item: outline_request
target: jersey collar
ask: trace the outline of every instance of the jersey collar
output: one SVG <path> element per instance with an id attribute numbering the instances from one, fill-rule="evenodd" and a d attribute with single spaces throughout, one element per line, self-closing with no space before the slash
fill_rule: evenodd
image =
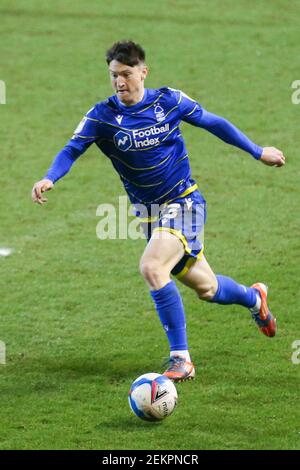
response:
<path id="1" fill-rule="evenodd" d="M 119 99 L 117 95 L 115 95 L 116 101 L 119 107 L 125 110 L 132 111 L 133 111 L 144 105 L 145 102 L 147 98 L 148 92 L 146 88 L 144 90 L 144 94 L 142 100 L 135 104 L 130 106 L 128 106 L 122 103 Z"/>

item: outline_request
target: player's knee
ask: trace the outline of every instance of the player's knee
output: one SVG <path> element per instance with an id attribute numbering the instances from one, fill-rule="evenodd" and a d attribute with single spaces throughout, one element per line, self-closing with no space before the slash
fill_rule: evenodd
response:
<path id="1" fill-rule="evenodd" d="M 162 275 L 162 267 L 160 263 L 156 260 L 152 259 L 148 260 L 144 260 L 142 259 L 140 263 L 140 271 L 144 279 L 150 284 L 154 284 L 159 280 L 161 275 Z"/>
<path id="2" fill-rule="evenodd" d="M 196 292 L 198 296 L 201 300 L 210 301 L 212 300 L 216 293 L 217 289 L 217 282 L 212 281 L 204 285 L 199 286 L 197 287 Z"/>

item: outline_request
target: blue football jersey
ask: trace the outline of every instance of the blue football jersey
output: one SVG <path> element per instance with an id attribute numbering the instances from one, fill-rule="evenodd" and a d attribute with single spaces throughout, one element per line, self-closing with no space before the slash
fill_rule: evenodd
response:
<path id="1" fill-rule="evenodd" d="M 184 121 L 207 130 L 227 143 L 244 150 L 257 159 L 261 157 L 263 149 L 254 143 L 235 126 L 227 120 L 207 111 L 198 103 L 180 91 L 165 87 L 157 89 L 145 89 L 143 100 L 132 106 L 124 106 L 115 95 L 91 108 L 78 126 L 72 138 L 56 157 L 45 177 L 55 182 L 67 173 L 76 159 L 93 143 L 109 158 L 120 177 L 132 203 L 147 205 L 154 204 L 158 205 L 187 195 L 198 187 L 192 179 L 188 155 L 180 129 L 180 122 Z"/>
<path id="2" fill-rule="evenodd" d="M 102 102 L 95 105 L 85 116 L 75 131 L 74 135 L 68 144 L 83 152 L 94 142 L 109 159 L 119 175 L 132 203 L 142 203 L 146 205 L 153 203 L 159 204 L 182 194 L 187 194 L 196 188 L 195 182 L 191 178 L 191 173 L 188 155 L 179 125 L 181 121 L 186 121 L 196 125 L 200 124 L 203 111 L 201 105 L 190 98 L 180 91 L 167 88 L 145 89 L 143 100 L 132 106 L 124 106 L 115 95 Z"/>

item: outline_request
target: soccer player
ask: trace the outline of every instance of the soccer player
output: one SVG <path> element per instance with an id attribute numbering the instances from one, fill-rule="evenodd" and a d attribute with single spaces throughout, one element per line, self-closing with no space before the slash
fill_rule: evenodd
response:
<path id="1" fill-rule="evenodd" d="M 220 304 L 238 304 L 248 309 L 261 332 L 270 338 L 276 334 L 276 322 L 267 305 L 267 287 L 260 282 L 247 287 L 223 275 L 215 275 L 204 256 L 202 234 L 206 215 L 204 198 L 198 189 L 197 183 L 192 179 L 188 155 L 179 126 L 182 121 L 207 130 L 222 140 L 247 152 L 257 161 L 266 165 L 280 167 L 285 164 L 285 157 L 281 151 L 273 147 L 260 147 L 254 143 L 229 121 L 206 110 L 198 103 L 180 91 L 165 87 L 157 89 L 145 89 L 144 84 L 148 71 L 145 61 L 145 53 L 141 46 L 131 41 L 121 41 L 112 45 L 106 54 L 111 83 L 115 94 L 91 108 L 78 126 L 69 142 L 57 155 L 44 178 L 33 185 L 32 200 L 42 205 L 47 200 L 42 193 L 51 189 L 58 180 L 68 173 L 75 161 L 94 143 L 107 156 L 118 173 L 131 202 L 135 207 L 148 239 L 146 247 L 140 262 L 140 270 L 149 288 L 154 304 L 170 345 L 170 363 L 164 374 L 176 382 L 194 378 L 195 370 L 188 351 L 185 314 L 181 296 L 171 274 L 175 275 L 184 284 L 194 290 L 200 299 Z"/>

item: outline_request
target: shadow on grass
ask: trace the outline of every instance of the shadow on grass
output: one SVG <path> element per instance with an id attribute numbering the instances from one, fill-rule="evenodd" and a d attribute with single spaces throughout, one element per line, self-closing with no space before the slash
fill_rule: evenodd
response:
<path id="1" fill-rule="evenodd" d="M 160 373 L 161 369 L 161 365 L 155 361 L 145 358 L 135 358 L 131 356 L 115 356 L 99 358 L 70 357 L 69 352 L 67 357 L 50 357 L 32 358 L 28 357 L 20 358 L 19 357 L 11 358 L 4 370 L 2 370 L 4 376 L 14 376 L 16 373 L 20 378 L 20 369 L 21 375 L 28 383 L 28 379 L 32 373 L 31 383 L 40 383 L 43 376 L 46 378 L 46 382 L 57 380 L 65 382 L 87 378 L 93 379 L 94 377 L 98 382 L 102 380 L 111 384 L 117 384 L 126 381 L 130 383 L 140 375 L 149 372 L 155 372 Z"/>
<path id="2" fill-rule="evenodd" d="M 54 360 L 52 361 L 48 359 L 41 363 L 39 363 L 42 368 L 43 369 L 50 373 L 65 374 L 67 378 L 69 374 L 78 378 L 90 376 L 101 377 L 108 379 L 109 382 L 122 381 L 123 379 L 134 378 L 148 371 L 149 372 L 153 370 L 153 364 L 146 360 L 137 360 L 119 357 L 111 357 L 108 361 L 106 357 L 102 359 L 97 358 L 93 359 L 66 359 Z"/>
<path id="3" fill-rule="evenodd" d="M 116 419 L 110 421 L 106 421 L 102 423 L 100 423 L 95 426 L 95 430 L 103 432 L 105 429 L 114 430 L 119 430 L 123 428 L 126 432 L 130 431 L 134 431 L 138 429 L 142 429 L 151 432 L 153 431 L 153 426 L 157 427 L 162 425 L 164 421 L 150 421 L 142 420 L 137 418 L 132 415 L 132 417 L 119 417 L 117 421 Z"/>

